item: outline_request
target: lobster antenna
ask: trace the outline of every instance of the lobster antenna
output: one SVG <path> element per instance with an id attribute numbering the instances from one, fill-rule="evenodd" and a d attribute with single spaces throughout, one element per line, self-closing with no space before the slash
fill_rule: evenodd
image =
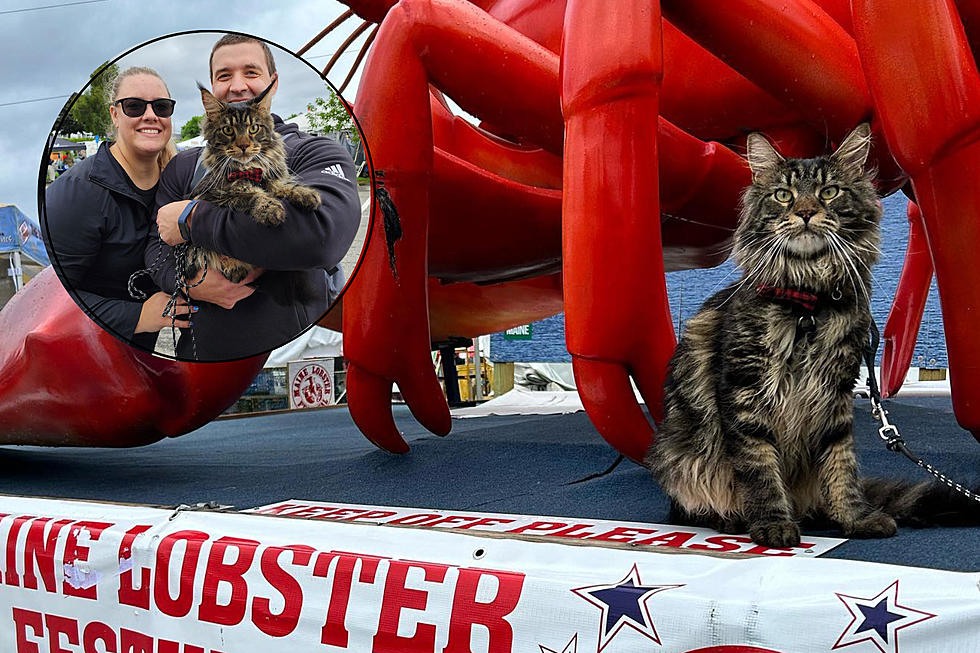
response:
<path id="1" fill-rule="evenodd" d="M 364 57 L 368 51 L 379 30 L 379 26 L 376 25 L 363 44 L 359 53 L 352 65 L 350 70 L 342 85 L 339 87 L 338 92 L 342 94 L 351 80 L 354 74 L 358 69 Z"/>
<path id="2" fill-rule="evenodd" d="M 353 10 L 348 10 L 320 32 L 320 33 L 304 46 L 295 53 L 301 56 L 337 27 L 353 15 Z"/>
<path id="3" fill-rule="evenodd" d="M 358 28 L 351 33 L 351 34 L 337 50 L 325 67 L 322 72 L 323 76 L 327 76 L 330 70 L 339 58 L 353 42 L 358 37 L 372 25 L 372 23 L 368 21 L 364 21 Z"/>

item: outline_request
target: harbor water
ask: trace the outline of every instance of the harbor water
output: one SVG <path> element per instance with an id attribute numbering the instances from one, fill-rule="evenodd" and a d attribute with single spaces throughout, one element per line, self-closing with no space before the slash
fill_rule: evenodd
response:
<path id="1" fill-rule="evenodd" d="M 883 199 L 884 213 L 882 225 L 882 254 L 879 262 L 873 269 L 872 312 L 879 328 L 883 329 L 894 297 L 904 261 L 908 237 L 907 200 L 900 192 Z M 675 328 L 679 334 L 683 331 L 685 321 L 697 312 L 704 300 L 715 292 L 738 280 L 741 275 L 730 260 L 715 268 L 679 271 L 667 274 L 668 297 Z M 498 362 L 571 362 L 564 341 L 564 314 L 557 315 L 532 324 L 530 339 L 514 340 L 506 338 L 502 332 L 491 336 L 491 360 Z M 929 294 L 912 361 L 912 367 L 948 368 L 939 299 L 934 278 Z"/>

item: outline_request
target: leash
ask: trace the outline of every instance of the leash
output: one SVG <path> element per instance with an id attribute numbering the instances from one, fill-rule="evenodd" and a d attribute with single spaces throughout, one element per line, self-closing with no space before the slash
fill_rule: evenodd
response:
<path id="1" fill-rule="evenodd" d="M 177 340 L 177 330 L 175 324 L 177 317 L 177 301 L 182 297 L 190 301 L 189 290 L 201 284 L 206 277 L 208 270 L 207 260 L 204 261 L 204 267 L 201 279 L 193 284 L 188 284 L 183 272 L 186 266 L 190 242 L 181 242 L 171 249 L 175 260 L 175 288 L 168 301 L 161 316 L 171 318 L 171 330 L 175 345 Z M 158 241 L 159 247 L 155 259 L 149 267 L 132 273 L 128 280 L 128 291 L 131 297 L 139 301 L 145 301 L 148 295 L 136 286 L 136 281 L 143 276 L 148 276 L 160 269 L 164 259 L 163 252 L 165 243 L 158 234 Z M 192 326 L 187 328 L 191 341 L 192 356 L 194 360 L 198 359 L 195 334 Z"/>
<path id="2" fill-rule="evenodd" d="M 872 318 L 870 330 L 870 342 L 864 356 L 868 371 L 868 384 L 873 417 L 881 422 L 882 426 L 878 430 L 879 437 L 886 443 L 886 447 L 891 451 L 900 453 L 933 476 L 943 484 L 974 501 L 980 502 L 980 496 L 967 488 L 951 479 L 911 451 L 896 426 L 890 423 L 888 419 L 888 411 L 883 407 L 881 395 L 874 368 L 874 359 L 880 343 L 880 334 L 877 326 Z"/>

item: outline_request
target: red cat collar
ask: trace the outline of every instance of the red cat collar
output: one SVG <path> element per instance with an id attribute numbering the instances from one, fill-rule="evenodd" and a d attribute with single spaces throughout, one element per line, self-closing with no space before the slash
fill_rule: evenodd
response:
<path id="1" fill-rule="evenodd" d="M 227 181 L 233 181 L 237 179 L 245 179 L 257 183 L 261 183 L 264 171 L 260 168 L 254 168 L 252 169 L 228 172 L 227 177 Z"/>
<path id="2" fill-rule="evenodd" d="M 811 311 L 815 310 L 819 299 L 817 295 L 810 293 L 793 289 L 774 287 L 763 284 L 759 284 L 756 288 L 757 295 L 763 298 L 791 302 L 797 304 L 806 310 Z"/>

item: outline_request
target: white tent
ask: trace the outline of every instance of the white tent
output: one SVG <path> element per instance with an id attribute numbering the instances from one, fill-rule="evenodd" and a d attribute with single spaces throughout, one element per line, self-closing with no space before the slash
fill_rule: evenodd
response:
<path id="1" fill-rule="evenodd" d="M 204 146 L 205 142 L 206 142 L 203 135 L 199 135 L 195 137 L 175 144 L 179 152 L 191 148 Z"/>
<path id="2" fill-rule="evenodd" d="M 343 352 L 342 335 L 338 332 L 318 326 L 314 326 L 299 337 L 277 349 L 273 350 L 264 367 L 285 367 L 289 361 L 295 361 L 307 358 L 332 357 L 334 358 L 341 357 Z"/>

